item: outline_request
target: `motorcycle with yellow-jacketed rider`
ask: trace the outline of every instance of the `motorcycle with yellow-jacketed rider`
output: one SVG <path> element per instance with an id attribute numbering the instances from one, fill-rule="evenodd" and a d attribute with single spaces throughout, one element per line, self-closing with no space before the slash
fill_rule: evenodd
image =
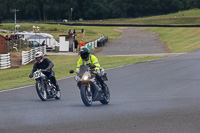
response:
<path id="1" fill-rule="evenodd" d="M 89 50 L 86 48 L 81 48 L 80 53 L 81 58 L 78 60 L 77 65 L 75 79 L 77 82 L 77 86 L 79 87 L 81 96 L 83 103 L 87 106 L 91 106 L 93 101 L 99 101 L 103 104 L 108 104 L 110 100 L 110 92 L 108 86 L 103 82 L 108 80 L 106 74 L 104 70 L 100 65 L 98 60 L 95 56 L 90 54 Z M 74 73 L 73 69 L 72 71 L 71 69 L 70 73 Z"/>

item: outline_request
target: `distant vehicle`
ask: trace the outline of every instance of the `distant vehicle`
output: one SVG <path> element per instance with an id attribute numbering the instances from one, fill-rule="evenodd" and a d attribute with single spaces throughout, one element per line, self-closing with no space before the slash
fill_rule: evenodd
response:
<path id="1" fill-rule="evenodd" d="M 41 44 L 36 41 L 30 41 L 30 47 L 36 47 L 43 46 Z"/>
<path id="2" fill-rule="evenodd" d="M 66 19 L 64 19 L 63 22 L 68 22 L 68 20 Z"/>

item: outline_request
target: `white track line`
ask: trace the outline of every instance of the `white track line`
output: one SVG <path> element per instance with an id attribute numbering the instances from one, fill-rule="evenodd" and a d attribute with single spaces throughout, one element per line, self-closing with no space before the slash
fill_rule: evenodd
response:
<path id="1" fill-rule="evenodd" d="M 31 84 L 33 85 L 29 85 L 15 88 L 10 89 L 0 90 L 0 94 L 2 92 L 6 92 L 10 91 L 17 90 L 25 88 L 34 86 L 36 84 Z M 61 79 L 57 79 L 59 80 L 62 80 L 74 77 L 72 76 L 64 78 Z"/>
<path id="2" fill-rule="evenodd" d="M 15 88 L 3 90 L 1 90 L 0 93 L 2 92 L 6 92 L 9 91 L 22 89 L 28 87 L 35 86 L 33 85 L 26 85 L 28 86 L 24 86 Z"/>

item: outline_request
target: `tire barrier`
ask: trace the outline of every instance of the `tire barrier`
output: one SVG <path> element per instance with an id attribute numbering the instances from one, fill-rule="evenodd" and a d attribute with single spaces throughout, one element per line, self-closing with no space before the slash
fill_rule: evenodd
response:
<path id="1" fill-rule="evenodd" d="M 103 37 L 97 41 L 97 47 L 103 47 L 106 42 L 108 41 L 108 37 Z"/>
<path id="2" fill-rule="evenodd" d="M 86 48 L 88 48 L 91 53 L 91 50 L 97 47 L 103 47 L 106 42 L 108 41 L 108 37 L 101 36 L 100 38 L 92 42 L 90 42 L 86 44 Z"/>
<path id="3" fill-rule="evenodd" d="M 6 69 L 11 67 L 10 54 L 10 53 L 6 54 L 0 54 L 0 69 Z"/>

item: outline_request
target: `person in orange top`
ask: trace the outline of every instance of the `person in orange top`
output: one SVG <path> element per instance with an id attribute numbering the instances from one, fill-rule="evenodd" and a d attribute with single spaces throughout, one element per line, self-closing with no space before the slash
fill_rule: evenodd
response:
<path id="1" fill-rule="evenodd" d="M 82 47 L 86 46 L 82 40 L 81 40 L 78 45 L 78 50 L 77 48 L 78 52 L 77 50 L 78 54 L 80 54 L 79 51 L 80 51 Z"/>
<path id="2" fill-rule="evenodd" d="M 85 46 L 85 45 L 82 40 L 81 42 L 80 40 L 79 45 L 80 49 L 81 47 Z"/>

